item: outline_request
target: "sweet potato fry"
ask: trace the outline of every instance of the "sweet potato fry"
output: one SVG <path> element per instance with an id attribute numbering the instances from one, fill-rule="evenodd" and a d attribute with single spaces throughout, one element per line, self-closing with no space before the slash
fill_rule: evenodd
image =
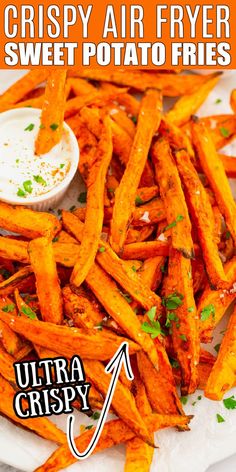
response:
<path id="1" fill-rule="evenodd" d="M 160 307 L 160 298 L 145 286 L 140 281 L 136 273 L 132 270 L 128 270 L 127 264 L 118 257 L 111 248 L 107 242 L 100 240 L 96 259 L 105 271 L 117 281 L 121 287 L 122 287 L 137 301 L 147 310 L 154 306 Z M 71 233 L 79 240 L 81 240 L 84 228 L 82 223 L 71 213 L 63 211 L 62 214 L 63 224 L 67 229 Z M 97 270 L 93 265 L 89 274 L 89 280 L 93 272 Z M 104 278 L 104 283 L 107 281 Z M 89 283 L 88 279 L 85 280 Z"/>
<path id="2" fill-rule="evenodd" d="M 18 233 L 27 238 L 32 239 L 41 236 L 46 236 L 52 239 L 61 228 L 61 224 L 59 220 L 53 215 L 48 213 L 42 212 L 37 212 L 22 206 L 12 206 L 2 202 L 0 202 L 0 227 L 6 230 Z"/>
<path id="3" fill-rule="evenodd" d="M 132 472 L 142 470 L 142 472 L 149 472 L 154 452 L 154 449 L 147 444 L 139 438 L 134 438 L 126 442 L 126 453 L 125 472 Z M 142 417 L 146 417 L 152 413 L 151 407 L 147 397 L 145 388 L 140 378 L 135 377 L 134 383 L 135 395 L 136 402 L 139 412 L 141 413 Z"/>
<path id="4" fill-rule="evenodd" d="M 216 359 L 212 354 L 210 358 L 210 356 L 205 357 L 201 355 L 200 356 L 200 361 L 197 368 L 198 370 L 198 389 L 201 390 L 205 390 L 206 384 L 209 377 L 211 371 Z M 177 368 L 173 368 L 174 377 L 177 385 L 181 384 L 180 383 L 181 376 L 180 374 L 180 370 Z M 208 355 L 209 354 L 206 350 L 207 354 Z"/>
<path id="5" fill-rule="evenodd" d="M 40 97 L 28 99 L 17 103 L 18 104 L 13 105 L 10 103 L 8 103 L 0 105 L 0 108 L 1 112 L 7 111 L 13 109 L 22 108 L 22 107 L 42 108 L 44 99 L 44 95 L 41 95 Z"/>
<path id="6" fill-rule="evenodd" d="M 159 130 L 161 134 L 167 138 L 171 146 L 174 150 L 179 149 L 186 149 L 194 165 L 196 165 L 196 159 L 194 150 L 190 139 L 187 133 L 184 133 L 182 129 L 177 127 L 176 125 L 169 120 L 168 120 L 166 116 L 163 116 L 161 121 Z"/>
<path id="7" fill-rule="evenodd" d="M 133 396 L 127 387 L 126 387 L 118 380 L 112 401 L 112 406 L 117 415 L 125 422 L 136 435 L 147 443 L 153 446 L 153 442 L 151 434 L 149 432 L 147 427 L 138 410 Z M 103 364 L 97 361 L 85 360 L 84 365 L 85 370 L 97 389 L 105 396 L 107 392 L 111 379 L 111 374 L 105 373 Z"/>
<path id="8" fill-rule="evenodd" d="M 89 175 L 91 169 L 96 160 L 97 140 L 96 138 L 82 122 L 79 116 L 75 114 L 76 122 L 72 127 L 72 123 L 67 120 L 67 122 L 74 132 L 78 140 L 80 151 L 79 170 L 82 176 L 84 181 L 87 182 Z"/>
<path id="9" fill-rule="evenodd" d="M 16 240 L 12 238 L 8 238 L 6 237 L 0 236 L 0 256 L 4 258 L 4 259 L 8 259 L 24 263 L 29 263 L 29 259 L 27 250 L 28 244 L 28 242 L 24 241 Z"/>
<path id="10" fill-rule="evenodd" d="M 91 297 L 86 297 L 85 292 L 82 288 L 80 294 L 75 294 L 69 286 L 65 286 L 62 291 L 63 297 L 64 307 L 65 313 L 69 319 L 73 320 L 74 325 L 83 328 L 87 328 L 91 329 L 95 326 L 98 326 L 102 323 L 104 316 L 98 308 L 96 302 L 91 300 Z"/>
<path id="11" fill-rule="evenodd" d="M 223 154 L 218 154 L 224 167 L 225 172 L 229 178 L 236 178 L 236 157 L 230 156 Z"/>
<path id="12" fill-rule="evenodd" d="M 36 313 L 32 309 L 25 301 L 21 296 L 18 289 L 17 288 L 14 292 L 15 301 L 17 305 L 18 310 L 21 315 L 24 315 L 30 318 L 31 319 L 37 319 L 37 317 Z"/>
<path id="13" fill-rule="evenodd" d="M 30 260 L 36 279 L 36 288 L 43 320 L 48 321 L 52 323 L 61 324 L 63 319 L 62 302 L 61 288 L 60 287 L 56 265 L 53 250 L 53 244 L 46 238 L 38 238 L 29 242 L 28 251 Z"/>
<path id="14" fill-rule="evenodd" d="M 120 106 L 125 107 L 126 112 L 130 114 L 133 117 L 131 118 L 137 117 L 139 112 L 140 106 L 140 102 L 132 95 L 128 93 L 117 94 L 116 100 L 119 104 Z"/>
<path id="15" fill-rule="evenodd" d="M 58 235 L 57 234 L 56 241 L 52 241 L 54 242 L 65 243 L 69 243 L 76 244 L 77 242 L 75 238 L 70 235 L 70 234 L 63 230 L 62 229 Z"/>
<path id="16" fill-rule="evenodd" d="M 204 259 L 207 272 L 210 282 L 213 287 L 224 287 L 227 282 L 227 278 L 225 274 L 221 260 L 219 256 L 218 249 L 215 239 L 215 221 L 214 216 L 208 195 L 206 192 L 192 163 L 189 156 L 185 150 L 175 151 L 175 156 L 178 169 L 185 191 L 188 205 L 191 216 L 195 224 L 198 237 L 202 250 L 202 255 Z"/>
<path id="17" fill-rule="evenodd" d="M 145 241 L 143 242 L 134 243 L 125 245 L 122 255 L 122 258 L 127 260 L 132 259 L 137 259 L 144 260 L 152 257 L 161 256 L 169 256 L 169 243 L 165 241 Z"/>
<path id="18" fill-rule="evenodd" d="M 132 146 L 132 139 L 126 131 L 121 127 L 113 120 L 111 120 L 112 136 L 113 148 L 114 152 L 119 158 L 122 163 L 125 164 L 128 162 L 130 150 Z M 99 117 L 99 111 L 95 108 L 91 108 L 85 107 L 81 109 L 80 114 L 84 123 L 93 134 L 98 138 L 99 138 L 101 130 L 101 123 Z"/>
<path id="19" fill-rule="evenodd" d="M 152 90 L 148 90 L 142 101 L 139 116 L 136 133 L 131 151 L 129 160 L 119 186 L 116 191 L 113 212 L 113 218 L 111 224 L 111 245 L 116 252 L 121 252 L 123 247 L 129 222 L 133 209 L 139 183 L 147 158 L 148 153 L 153 135 L 158 128 L 161 116 L 161 95 L 158 91 Z M 127 188 L 129 190 L 127 195 Z"/>
<path id="20" fill-rule="evenodd" d="M 46 79 L 49 73 L 47 69 L 33 69 L 7 89 L 0 97 L 0 111 L 2 111 L 1 106 L 7 104 L 7 103 L 14 104 L 20 101 L 23 97 Z"/>
<path id="21" fill-rule="evenodd" d="M 233 89 L 230 96 L 230 105 L 234 114 L 236 114 L 236 89 Z"/>
<path id="22" fill-rule="evenodd" d="M 198 293 L 199 291 L 204 289 L 207 283 L 206 273 L 204 269 L 204 263 L 202 258 L 200 257 L 199 257 L 192 261 L 192 274 L 193 282 L 194 294 Z"/>
<path id="23" fill-rule="evenodd" d="M 135 227 L 130 227 L 127 232 L 127 236 L 126 239 L 125 244 L 129 244 L 138 242 L 142 242 L 146 240 L 151 236 L 154 231 L 155 228 L 153 224 L 153 226 L 149 225 L 149 226 L 138 227 L 134 228 Z"/>
<path id="24" fill-rule="evenodd" d="M 8 326 L 2 321 L 0 323 L 1 340 L 3 345 L 8 353 L 12 355 L 15 355 L 19 350 L 22 345 L 22 343 L 19 337 Z"/>
<path id="25" fill-rule="evenodd" d="M 222 341 L 218 355 L 209 377 L 207 383 L 205 390 L 205 396 L 214 400 L 221 400 L 225 393 L 232 388 L 235 383 L 236 379 L 236 334 L 235 330 L 236 322 L 236 306 L 230 318 L 225 335 Z"/>
<path id="26" fill-rule="evenodd" d="M 48 440 L 50 440 L 59 444 L 62 444 L 66 442 L 66 435 L 53 423 L 47 418 L 36 418 L 22 419 L 17 416 L 14 410 L 13 406 L 13 402 L 16 392 L 7 380 L 5 380 L 0 374 L 0 412 L 9 418 L 13 421 L 20 424 L 36 433 L 40 436 Z M 22 404 L 23 408 L 27 408 L 27 403 L 23 398 Z"/>
<path id="27" fill-rule="evenodd" d="M 108 104 L 105 108 L 112 119 L 122 128 L 127 132 L 132 139 L 134 138 L 135 132 L 135 124 L 123 109 L 119 108 L 119 106 L 112 104 Z"/>
<path id="28" fill-rule="evenodd" d="M 49 73 L 46 86 L 45 95 L 41 117 L 41 125 L 35 143 L 35 151 L 36 155 L 42 155 L 47 153 L 62 140 L 63 126 L 65 106 L 65 86 L 67 71 L 59 68 Z"/>
<path id="29" fill-rule="evenodd" d="M 136 205 L 141 205 L 148 202 L 159 195 L 159 190 L 157 186 L 155 185 L 152 186 L 144 187 L 140 187 L 137 191 L 136 201 Z"/>
<path id="30" fill-rule="evenodd" d="M 236 205 L 233 198 L 228 180 L 225 173 L 223 165 L 217 153 L 209 132 L 203 124 L 194 122 L 192 123 L 193 137 L 193 141 L 198 153 L 202 168 L 210 184 L 213 191 L 220 210 L 225 219 L 227 227 L 230 231 L 235 243 L 236 243 L 236 229 L 235 225 L 236 217 Z"/>
<path id="31" fill-rule="evenodd" d="M 206 99 L 209 94 L 216 85 L 220 78 L 220 74 L 214 76 L 200 86 L 197 90 L 190 94 L 182 96 L 174 105 L 171 110 L 167 114 L 167 119 L 173 122 L 175 125 L 180 126 L 186 123 L 191 117 L 191 116 L 195 114 L 198 109 Z"/>
<path id="32" fill-rule="evenodd" d="M 211 137 L 217 150 L 222 148 L 231 142 L 235 135 L 236 131 L 236 116 L 232 114 L 226 114 L 224 115 L 213 115 L 208 117 L 200 118 L 200 123 L 205 126 L 209 129 Z M 184 125 L 183 129 L 187 134 L 187 135 L 191 137 L 191 123 Z"/>
<path id="33" fill-rule="evenodd" d="M 150 225 L 158 223 L 166 218 L 165 208 L 161 199 L 159 198 L 154 198 L 153 200 L 145 204 L 143 204 L 135 208 L 132 214 L 131 220 L 132 226 L 139 226 Z M 137 196 L 136 199 L 137 202 Z"/>
<path id="34" fill-rule="evenodd" d="M 29 288 L 34 287 L 34 280 L 33 271 L 31 267 L 32 266 L 26 266 L 21 269 L 12 275 L 12 276 L 0 283 L 0 295 L 2 296 L 6 296 L 12 294 L 17 287 L 20 291 L 25 292 L 30 291 Z"/>
<path id="35" fill-rule="evenodd" d="M 86 281 L 88 285 L 107 312 L 128 335 L 132 339 L 140 345 L 150 358 L 153 365 L 157 366 L 158 362 L 154 344 L 150 336 L 141 330 L 141 325 L 136 315 L 130 306 L 128 302 L 114 281 L 96 264 L 95 264 L 92 271 L 88 275 Z M 104 291 L 104 286 L 107 289 Z"/>
<path id="36" fill-rule="evenodd" d="M 169 258 L 167 285 L 165 292 L 164 303 L 167 315 L 166 324 L 171 333 L 174 351 L 180 365 L 182 377 L 181 388 L 182 395 L 186 395 L 192 393 L 196 390 L 198 379 L 197 366 L 199 362 L 199 354 L 200 348 L 198 320 L 193 290 L 193 283 L 191 275 L 191 261 L 184 258 L 182 254 L 171 247 Z"/>
<path id="37" fill-rule="evenodd" d="M 98 246 L 103 224 L 104 206 L 104 199 L 105 179 L 112 155 L 112 146 L 110 122 L 110 118 L 106 117 L 104 119 L 102 132 L 97 151 L 97 159 L 95 164 L 91 169 L 88 182 L 87 201 L 86 215 L 85 220 L 82 239 L 78 259 L 74 267 L 71 278 L 71 282 L 76 286 L 80 286 L 85 279 L 94 262 Z"/>
<path id="38" fill-rule="evenodd" d="M 15 361 L 15 360 L 11 355 L 7 353 L 3 346 L 0 343 L 0 374 L 11 383 L 15 383 L 15 375 L 13 365 Z"/>
<path id="39" fill-rule="evenodd" d="M 202 76 L 204 75 L 176 75 L 165 73 L 153 73 L 141 71 L 129 71 L 125 70 L 121 71 L 106 71 L 99 69 L 94 69 L 89 67 L 77 70 L 73 70 L 69 71 L 69 75 L 73 77 L 79 77 L 108 82 L 112 82 L 119 85 L 131 87 L 140 91 L 144 91 L 149 88 L 155 88 L 163 91 L 163 95 L 170 96 L 176 96 L 188 94 L 199 88 L 198 87 L 215 75 Z"/>
<path id="40" fill-rule="evenodd" d="M 84 95 L 96 91 L 96 88 L 90 83 L 87 80 L 81 79 L 77 77 L 78 78 L 69 78 L 67 79 L 67 83 L 69 84 L 72 91 L 76 96 Z"/>
<path id="41" fill-rule="evenodd" d="M 225 263 L 224 269 L 228 280 L 228 285 L 226 289 L 214 291 L 210 289 L 210 286 L 206 287 L 201 296 L 198 305 L 198 313 L 200 321 L 200 337 L 202 341 L 206 343 L 211 341 L 213 333 L 214 328 L 220 321 L 224 314 L 235 298 L 235 293 L 234 286 L 236 279 L 236 256 L 229 261 Z"/>
<path id="42" fill-rule="evenodd" d="M 14 331 L 2 321 L 0 321 L 1 342 L 6 350 L 9 354 L 14 355 L 19 351 L 23 344 L 19 336 L 14 333 Z M 14 316 L 17 314 L 16 307 L 12 300 L 6 297 L 4 297 L 0 299 L 0 309 L 3 313 L 6 312 L 12 313 Z"/>
<path id="43" fill-rule="evenodd" d="M 163 347 L 158 349 L 159 365 L 159 370 L 155 369 L 147 357 L 144 352 L 140 351 L 137 356 L 138 367 L 141 378 L 145 386 L 149 401 L 154 412 L 173 415 L 178 414 L 183 414 L 182 406 L 177 394 L 177 393 L 171 367 L 166 353 Z"/>
<path id="44" fill-rule="evenodd" d="M 100 107 L 114 99 L 118 94 L 122 94 L 124 90 L 120 89 L 115 92 L 103 92 L 95 88 L 92 92 L 69 99 L 66 103 L 65 110 L 65 117 L 66 119 L 72 116 L 78 112 L 82 107 L 90 105 L 100 106 Z"/>
<path id="45" fill-rule="evenodd" d="M 5 237 L 0 237 L 0 254 L 2 258 L 7 259 L 11 258 L 12 260 L 28 264 L 30 262 L 29 255 L 27 250 L 28 246 L 28 242 L 9 238 Z M 79 254 L 79 247 L 78 243 L 68 242 L 62 242 L 58 241 L 58 242 L 53 243 L 53 249 L 55 260 L 60 264 L 66 267 L 74 267 L 76 261 Z M 13 275 L 8 279 L 0 283 L 0 294 L 1 292 L 1 288 L 3 289 L 11 286 L 12 282 L 16 280 L 18 282 L 24 278 L 27 277 L 33 273 L 32 269 L 28 267 L 28 271 L 24 268 L 19 271 L 19 278 L 17 273 Z M 8 292 L 12 294 L 12 291 Z"/>
<path id="46" fill-rule="evenodd" d="M 25 340 L 24 339 L 24 343 L 22 347 L 15 353 L 14 357 L 16 361 L 20 361 L 24 359 L 29 356 L 32 352 L 33 351 L 33 347 L 31 343 L 30 343 Z"/>
<path id="47" fill-rule="evenodd" d="M 114 154 L 118 156 L 122 164 L 126 165 L 129 159 L 130 153 L 132 146 L 132 139 L 126 131 L 117 123 L 112 119 L 111 122 L 112 134 L 113 148 Z M 101 125 L 99 119 L 99 113 L 97 109 L 84 107 L 80 112 L 82 119 L 91 132 L 94 133 L 97 138 L 99 138 L 101 130 L 100 131 Z M 143 185 L 153 185 L 154 183 L 153 175 L 152 171 L 148 162 L 146 162 L 144 170 L 141 179 Z"/>
<path id="48" fill-rule="evenodd" d="M 96 447 L 93 452 L 93 454 L 99 452 L 116 445 L 126 442 L 135 436 L 132 430 L 121 420 L 112 420 L 105 424 L 100 438 Z M 63 469 L 76 462 L 76 458 L 71 453 L 67 443 L 56 450 L 46 462 L 45 464 L 38 468 L 35 472 L 56 472 Z M 153 414 L 148 416 L 146 421 L 152 431 L 156 431 L 164 428 L 171 427 L 181 424 L 184 426 L 188 424 L 191 418 L 191 417 L 176 415 L 167 415 Z M 83 433 L 75 439 L 75 444 L 79 451 L 84 451 L 90 442 L 95 431 L 92 429 Z"/>
<path id="49" fill-rule="evenodd" d="M 139 100 L 128 92 L 129 88 L 126 88 L 126 92 L 123 88 L 124 92 L 125 93 L 119 94 L 117 94 L 116 101 L 120 106 L 125 108 L 126 112 L 130 114 L 131 116 L 136 118 L 139 112 L 140 104 Z M 100 82 L 100 86 L 101 90 L 106 91 L 113 92 L 117 90 L 117 86 L 111 83 L 107 82 Z"/>
<path id="50" fill-rule="evenodd" d="M 193 241 L 191 235 L 191 224 L 185 199 L 181 184 L 180 178 L 167 140 L 164 137 L 163 139 L 156 141 L 152 149 L 152 157 L 155 168 L 157 182 L 160 189 L 160 193 L 165 209 L 168 226 L 171 230 L 171 238 L 173 247 L 182 252 L 185 257 L 192 258 L 194 257 Z"/>
<path id="51" fill-rule="evenodd" d="M 147 285 L 152 290 L 156 291 L 161 282 L 163 274 L 163 270 L 165 265 L 165 260 L 167 259 L 163 256 L 155 256 L 157 257 L 150 258 L 145 260 L 142 266 L 138 272 L 138 275 L 143 284 Z"/>
<path id="52" fill-rule="evenodd" d="M 61 326 L 46 322 L 35 320 L 31 320 L 22 316 L 15 317 L 9 314 L 0 312 L 0 318 L 17 333 L 24 336 L 32 342 L 44 347 L 51 349 L 69 358 L 78 353 L 82 358 L 89 359 L 106 360 L 112 357 L 122 342 L 127 339 L 117 336 L 107 331 L 96 332 L 96 330 L 86 333 L 78 328 L 70 328 L 66 326 Z M 137 352 L 140 348 L 137 344 L 131 341 L 126 341 L 129 342 L 130 354 Z"/>

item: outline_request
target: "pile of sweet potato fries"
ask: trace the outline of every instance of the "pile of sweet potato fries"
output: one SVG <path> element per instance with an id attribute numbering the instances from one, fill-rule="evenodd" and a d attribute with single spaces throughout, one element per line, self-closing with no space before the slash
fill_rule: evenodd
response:
<path id="1" fill-rule="evenodd" d="M 220 78 L 220 73 L 204 75 L 164 72 L 122 71 L 112 72 L 90 69 L 59 71 L 32 70 L 0 96 L 0 111 L 26 106 L 42 108 L 41 125 L 35 145 L 36 154 L 46 153 L 60 141 L 64 118 L 77 137 L 80 148 L 79 169 L 87 189 L 78 199 L 86 204 L 69 211 L 62 210 L 60 218 L 51 213 L 36 212 L 22 206 L 11 206 L 0 201 L 0 228 L 14 234 L 0 237 L 0 412 L 9 419 L 61 445 L 37 472 L 58 471 L 75 462 L 67 444 L 65 435 L 47 417 L 21 420 L 15 415 L 12 403 L 16 389 L 13 365 L 15 361 L 63 356 L 69 359 L 76 353 L 83 359 L 87 379 L 92 385 L 89 397 L 91 409 L 100 410 L 111 378 L 103 369 L 123 341 L 127 339 L 135 380 L 130 383 L 122 370 L 112 403 L 112 410 L 119 418 L 106 423 L 94 453 L 121 443 L 126 443 L 126 472 L 149 471 L 152 460 L 154 441 L 153 433 L 162 428 L 175 426 L 180 430 L 187 430 L 190 418 L 184 414 L 177 387 L 183 396 L 201 388 L 209 399 L 218 400 L 236 383 L 236 309 L 232 313 L 217 356 L 201 348 L 200 343 L 212 343 L 214 330 L 236 297 L 236 207 L 227 177 L 236 178 L 236 159 L 220 152 L 236 135 L 236 89 L 230 95 L 232 114 L 210 116 L 198 119 L 196 113 Z M 84 451 L 94 433 L 92 429 L 83 431 L 76 440 L 77 449 Z M 167 97 L 178 97 L 169 112 L 163 113 L 163 98 Z M 143 96 L 137 100 L 137 92 Z"/>

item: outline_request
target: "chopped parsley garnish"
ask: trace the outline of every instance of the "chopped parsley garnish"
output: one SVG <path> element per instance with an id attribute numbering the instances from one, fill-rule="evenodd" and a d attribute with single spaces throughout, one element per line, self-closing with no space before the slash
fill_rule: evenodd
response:
<path id="1" fill-rule="evenodd" d="M 154 305 L 146 314 L 150 320 L 150 321 L 154 321 L 156 315 L 156 311 L 157 309 Z"/>
<path id="2" fill-rule="evenodd" d="M 102 253 L 105 252 L 105 248 L 106 247 L 102 246 L 100 247 L 99 247 L 98 251 Z"/>
<path id="3" fill-rule="evenodd" d="M 146 322 L 142 323 L 141 328 L 143 331 L 151 335 L 151 338 L 154 339 L 160 335 L 161 333 L 161 327 L 159 321 L 155 320 L 156 312 L 156 307 L 152 307 L 146 314 L 148 317 L 150 321 L 150 323 Z"/>
<path id="4" fill-rule="evenodd" d="M 183 215 L 179 215 L 175 218 L 177 219 L 175 220 L 164 228 L 163 232 L 164 232 L 176 226 L 178 222 L 182 221 L 184 218 L 184 216 Z"/>
<path id="5" fill-rule="evenodd" d="M 136 123 L 137 125 L 137 117 L 136 116 L 132 116 L 131 119 L 135 125 Z"/>
<path id="6" fill-rule="evenodd" d="M 0 268 L 0 273 L 5 280 L 9 278 L 11 275 L 11 273 L 5 268 Z"/>
<path id="7" fill-rule="evenodd" d="M 185 334 L 180 334 L 180 339 L 186 342 L 187 340 L 187 338 Z"/>
<path id="8" fill-rule="evenodd" d="M 234 396 L 234 395 L 230 397 L 223 400 L 223 403 L 226 408 L 230 410 L 232 410 L 236 409 L 236 400 Z"/>
<path id="9" fill-rule="evenodd" d="M 225 422 L 225 420 L 221 415 L 217 413 L 216 416 L 218 424 L 219 423 Z"/>
<path id="10" fill-rule="evenodd" d="M 231 233 L 228 231 L 226 231 L 225 236 L 226 240 L 229 240 L 231 236 Z"/>
<path id="11" fill-rule="evenodd" d="M 165 325 L 168 329 L 171 325 L 171 321 L 178 323 L 179 319 L 177 315 L 173 312 L 169 312 L 168 311 Z M 178 326 L 179 328 L 179 325 Z"/>
<path id="12" fill-rule="evenodd" d="M 100 412 L 94 412 L 92 416 L 90 417 L 94 420 L 98 420 L 100 417 Z"/>
<path id="13" fill-rule="evenodd" d="M 51 131 L 56 131 L 58 129 L 59 125 L 59 124 L 54 123 L 50 125 L 50 128 L 53 130 Z"/>
<path id="14" fill-rule="evenodd" d="M 70 207 L 69 211 L 72 212 L 76 209 L 76 206 L 74 205 Z"/>
<path id="15" fill-rule="evenodd" d="M 219 98 L 215 100 L 215 104 L 218 104 L 222 102 L 222 99 Z"/>
<path id="16" fill-rule="evenodd" d="M 226 138 L 230 136 L 230 132 L 227 128 L 223 127 L 222 127 L 219 129 L 222 136 Z"/>
<path id="17" fill-rule="evenodd" d="M 220 348 L 220 344 L 221 343 L 217 344 L 214 346 L 214 350 L 218 353 Z"/>
<path id="18" fill-rule="evenodd" d="M 186 396 L 182 396 L 181 395 L 180 400 L 183 405 L 186 405 L 188 401 L 188 397 Z"/>
<path id="19" fill-rule="evenodd" d="M 210 304 L 204 308 L 201 312 L 201 321 L 205 321 L 208 320 L 211 315 L 214 317 L 215 313 L 215 309 L 214 305 Z"/>
<path id="20" fill-rule="evenodd" d="M 137 272 L 137 270 L 135 266 L 134 265 L 131 267 L 132 271 Z"/>
<path id="21" fill-rule="evenodd" d="M 144 203 L 142 199 L 141 200 L 140 196 L 136 196 L 135 200 L 135 204 L 137 205 L 142 204 Z"/>
<path id="22" fill-rule="evenodd" d="M 55 237 L 52 239 L 52 243 L 58 242 L 59 238 L 60 237 Z"/>
<path id="23" fill-rule="evenodd" d="M 44 186 L 45 186 L 47 185 L 45 180 L 39 175 L 34 175 L 33 177 L 36 183 L 40 184 Z"/>
<path id="24" fill-rule="evenodd" d="M 3 312 L 10 313 L 14 311 L 15 307 L 15 305 L 13 304 L 9 304 L 7 305 L 6 305 L 1 308 Z"/>
<path id="25" fill-rule="evenodd" d="M 44 124 L 40 124 L 39 128 L 41 129 L 45 129 L 45 125 Z"/>
<path id="26" fill-rule="evenodd" d="M 89 425 L 85 427 L 85 430 L 89 430 L 93 428 L 95 426 L 93 425 Z"/>
<path id="27" fill-rule="evenodd" d="M 162 299 L 162 305 L 166 307 L 169 310 L 174 310 L 176 309 L 183 304 L 183 295 L 177 292 L 174 292 L 174 293 L 167 296 Z"/>
<path id="28" fill-rule="evenodd" d="M 25 191 L 26 192 L 31 194 L 33 189 L 32 188 L 32 181 L 30 180 L 25 181 L 23 183 L 23 187 Z"/>
<path id="29" fill-rule="evenodd" d="M 114 188 L 108 188 L 108 192 L 113 195 L 115 193 Z"/>
<path id="30" fill-rule="evenodd" d="M 87 199 L 87 192 L 81 192 L 78 198 L 78 202 L 82 203 L 86 203 Z"/>
<path id="31" fill-rule="evenodd" d="M 103 325 L 101 321 L 100 323 L 98 323 L 95 327 L 98 329 L 96 330 L 102 331 L 103 327 Z"/>
<path id="32" fill-rule="evenodd" d="M 166 267 L 164 265 L 160 267 L 161 272 L 162 272 L 164 275 L 166 271 Z"/>
<path id="33" fill-rule="evenodd" d="M 18 164 L 20 160 L 18 159 L 16 159 L 16 163 Z"/>
<path id="34" fill-rule="evenodd" d="M 32 131 L 34 129 L 35 125 L 35 124 L 32 123 L 27 126 L 29 127 L 26 127 L 24 131 Z"/>
<path id="35" fill-rule="evenodd" d="M 200 394 L 197 398 L 198 402 L 199 401 L 203 398 L 202 397 Z"/>
<path id="36" fill-rule="evenodd" d="M 177 360 L 170 358 L 169 361 L 170 359 L 170 363 L 173 368 L 178 369 L 180 366 Z"/>
<path id="37" fill-rule="evenodd" d="M 35 319 L 37 318 L 35 313 L 32 311 L 30 307 L 24 306 L 22 306 L 20 311 L 29 318 L 31 319 Z"/>
<path id="38" fill-rule="evenodd" d="M 132 297 L 130 297 L 130 295 L 126 293 L 124 293 L 120 291 L 120 294 L 124 297 L 128 304 L 129 302 L 129 304 L 132 303 L 133 299 L 132 301 Z"/>
<path id="39" fill-rule="evenodd" d="M 66 164 L 60 164 L 60 169 L 63 169 L 65 165 Z"/>
<path id="40" fill-rule="evenodd" d="M 17 192 L 17 196 L 21 197 L 25 197 L 26 195 L 26 193 L 23 189 L 19 188 Z"/>
<path id="41" fill-rule="evenodd" d="M 194 307 L 192 306 L 193 307 L 189 307 L 187 311 L 189 312 L 193 312 L 194 311 Z"/>

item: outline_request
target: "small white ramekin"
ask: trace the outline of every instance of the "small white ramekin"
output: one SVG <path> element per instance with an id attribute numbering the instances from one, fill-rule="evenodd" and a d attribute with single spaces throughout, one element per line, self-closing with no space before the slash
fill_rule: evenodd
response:
<path id="1" fill-rule="evenodd" d="M 68 132 L 69 136 L 71 152 L 71 163 L 70 168 L 64 179 L 56 185 L 48 192 L 39 196 L 27 198 L 27 197 L 22 200 L 8 196 L 4 196 L 4 193 L 1 193 L 0 200 L 13 205 L 21 205 L 29 207 L 34 210 L 41 211 L 45 211 L 51 208 L 55 208 L 64 197 L 72 180 L 75 175 L 78 168 L 79 158 L 80 154 L 79 149 L 78 142 L 73 132 L 69 126 L 64 121 L 64 129 Z M 31 108 L 18 108 L 9 110 L 0 114 L 0 120 L 11 117 L 17 119 L 17 113 L 22 112 L 29 113 L 36 117 L 39 117 L 41 113 L 41 109 Z"/>

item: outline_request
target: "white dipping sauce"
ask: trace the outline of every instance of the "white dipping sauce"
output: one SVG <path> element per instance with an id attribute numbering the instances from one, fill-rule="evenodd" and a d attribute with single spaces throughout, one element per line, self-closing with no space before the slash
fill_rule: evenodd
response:
<path id="1" fill-rule="evenodd" d="M 40 127 L 40 110 L 28 108 L 22 109 L 15 109 L 14 113 L 6 112 L 0 114 L 0 200 L 6 198 L 13 199 L 23 204 L 25 199 L 29 200 L 46 194 L 63 181 L 70 170 L 72 149 L 68 130 L 64 128 L 61 142 L 56 146 L 47 154 L 40 156 L 36 156 L 34 151 L 36 138 Z"/>

